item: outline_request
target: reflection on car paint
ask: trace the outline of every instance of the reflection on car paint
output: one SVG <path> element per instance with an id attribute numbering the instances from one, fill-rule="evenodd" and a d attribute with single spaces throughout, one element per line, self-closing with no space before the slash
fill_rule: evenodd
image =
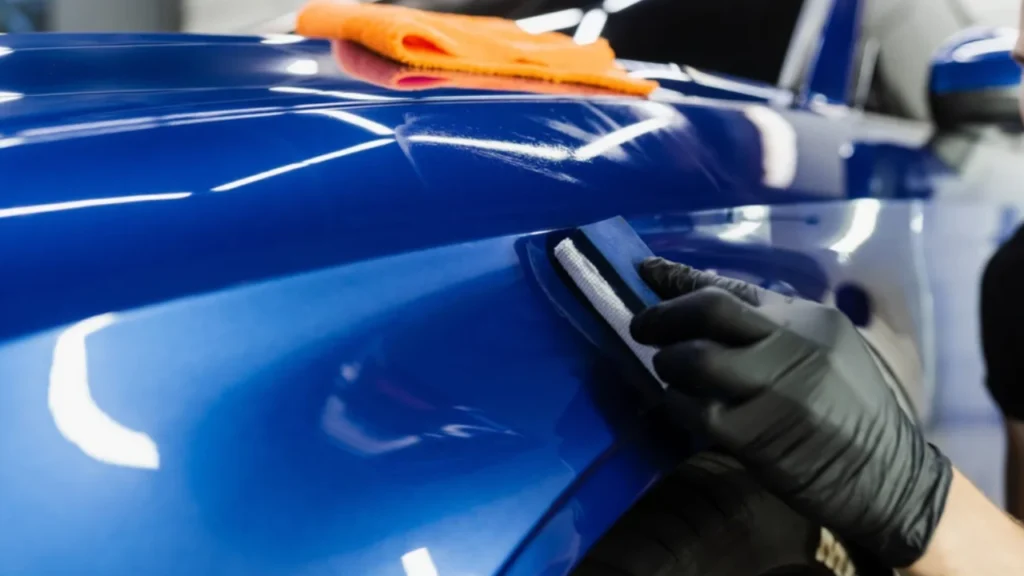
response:
<path id="1" fill-rule="evenodd" d="M 95 460 L 111 465 L 152 470 L 160 468 L 160 458 L 157 446 L 148 435 L 128 428 L 113 419 L 97 405 L 90 391 L 86 342 L 87 337 L 116 322 L 116 315 L 104 314 L 81 321 L 63 331 L 57 338 L 49 377 L 48 404 L 55 426 L 65 438 Z"/>
<path id="2" fill-rule="evenodd" d="M 829 246 L 830 250 L 836 253 L 840 262 L 846 262 L 851 254 L 873 235 L 878 221 L 878 215 L 881 208 L 880 202 L 875 199 L 859 199 L 851 202 L 852 210 L 849 217 L 848 223 L 844 229 Z"/>
<path id="3" fill-rule="evenodd" d="M 252 183 L 261 181 L 272 177 L 340 158 L 393 143 L 394 139 L 377 139 L 366 142 L 296 162 L 277 167 L 213 187 L 210 192 L 226 192 Z"/>
<path id="4" fill-rule="evenodd" d="M 401 562 L 407 576 L 440 576 L 427 548 L 419 548 L 402 555 Z"/>
<path id="5" fill-rule="evenodd" d="M 790 122 L 777 112 L 765 106 L 749 106 L 744 109 L 744 114 L 759 131 L 762 150 L 763 174 L 762 181 L 765 186 L 776 188 L 789 188 L 796 177 L 798 154 L 797 134 Z"/>
<path id="6" fill-rule="evenodd" d="M 192 192 L 179 192 L 175 193 L 151 194 L 106 198 L 96 198 L 83 200 L 15 207 L 0 209 L 0 218 L 34 215 L 60 211 L 134 203 L 184 199 L 192 196 Z"/>
<path id="7" fill-rule="evenodd" d="M 481 435 L 501 435 L 519 438 L 523 435 L 493 421 L 479 410 L 468 406 L 452 405 L 440 398 L 432 397 L 428 389 L 415 390 L 401 385 L 388 372 L 386 363 L 380 360 L 386 346 L 382 343 L 374 347 L 374 351 L 360 359 L 342 364 L 332 390 L 325 402 L 321 418 L 321 426 L 325 432 L 347 450 L 362 456 L 379 457 L 385 454 L 417 447 L 429 454 L 434 448 L 431 444 L 473 439 Z M 419 422 L 413 429 L 392 423 Z M 491 450 L 500 451 L 500 444 L 491 443 Z M 449 456 L 457 455 L 458 449 L 448 448 Z M 417 457 L 404 454 L 405 459 Z"/>

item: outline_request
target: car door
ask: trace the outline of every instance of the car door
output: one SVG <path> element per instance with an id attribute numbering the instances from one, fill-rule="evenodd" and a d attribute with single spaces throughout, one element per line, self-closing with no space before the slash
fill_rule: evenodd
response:
<path id="1" fill-rule="evenodd" d="M 919 415 L 929 417 L 935 368 L 934 314 L 921 230 L 925 199 L 932 197 L 936 186 L 960 178 L 930 148 L 931 124 L 866 111 L 877 64 L 877 44 L 862 36 L 863 0 L 813 0 L 764 3 L 751 0 L 705 3 L 658 0 L 607 0 L 601 3 L 563 2 L 448 4 L 438 9 L 513 17 L 528 31 L 537 33 L 557 30 L 572 35 L 579 44 L 605 37 L 633 74 L 659 80 L 666 94 L 682 94 L 678 108 L 691 124 L 707 169 L 720 190 L 733 190 L 744 207 L 693 214 L 693 203 L 684 201 L 663 212 L 656 229 L 665 231 L 665 222 L 673 222 L 672 233 L 649 239 L 665 254 L 778 288 L 789 286 L 805 296 L 832 301 L 847 311 L 908 391 Z M 806 203 L 806 195 L 828 201 Z M 691 97 L 710 99 L 695 104 Z M 810 274 L 809 262 L 819 268 Z"/>
<path id="2" fill-rule="evenodd" d="M 877 63 L 877 46 L 861 37 L 861 0 L 815 0 L 773 7 L 769 17 L 760 13 L 761 2 L 727 3 L 721 12 L 688 3 L 675 3 L 669 12 L 658 13 L 659 0 L 645 0 L 622 8 L 616 3 L 583 11 L 609 11 L 603 34 L 626 57 L 679 62 L 665 67 L 627 61 L 634 74 L 658 79 L 665 90 L 683 93 L 682 109 L 703 147 L 716 183 L 744 197 L 739 207 L 694 213 L 691 206 L 679 205 L 679 213 L 662 213 L 658 222 L 636 222 L 637 227 L 651 230 L 649 240 L 662 255 L 808 297 L 834 303 L 850 315 L 909 394 L 919 416 L 929 417 L 935 369 L 934 309 L 922 227 L 937 186 L 957 181 L 961 176 L 931 151 L 931 124 L 864 111 Z M 670 32 L 679 28 L 705 30 L 698 46 L 676 41 Z M 764 23 L 761 31 L 752 37 L 741 32 L 753 21 Z M 546 15 L 527 18 L 527 27 L 540 27 Z M 685 97 L 711 98 L 703 108 Z M 722 30 L 728 24 L 737 26 L 735 35 Z"/>

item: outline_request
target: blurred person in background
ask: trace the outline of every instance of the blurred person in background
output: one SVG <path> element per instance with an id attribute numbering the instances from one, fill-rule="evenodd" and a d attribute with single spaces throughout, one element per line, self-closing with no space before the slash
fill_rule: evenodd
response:
<path id="1" fill-rule="evenodd" d="M 1024 519 L 1024 362 L 1020 359 L 1024 351 L 1024 303 L 1019 298 L 1024 292 L 1024 226 L 998 249 L 988 263 L 983 276 L 980 302 L 982 343 L 986 367 L 986 384 L 1004 416 L 1007 439 L 1006 468 L 1006 509 L 1018 518 Z M 1018 62 L 1024 63 L 1024 36 L 1018 38 L 1014 54 Z M 1020 27 L 1024 30 L 1024 6 L 1022 6 Z M 1024 120 L 1024 96 L 1021 100 L 1021 113 Z"/>

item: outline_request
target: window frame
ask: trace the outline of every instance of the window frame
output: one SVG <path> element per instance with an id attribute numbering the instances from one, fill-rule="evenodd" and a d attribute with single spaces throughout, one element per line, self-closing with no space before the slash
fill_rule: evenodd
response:
<path id="1" fill-rule="evenodd" d="M 834 0 L 805 0 L 793 31 L 776 86 L 795 94 L 801 93 L 806 86 L 810 70 L 814 63 L 817 50 L 821 42 L 821 38 L 832 11 Z"/>

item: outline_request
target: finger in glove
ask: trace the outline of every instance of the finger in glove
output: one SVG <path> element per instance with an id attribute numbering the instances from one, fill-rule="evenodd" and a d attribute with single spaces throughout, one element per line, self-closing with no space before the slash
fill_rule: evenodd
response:
<path id="1" fill-rule="evenodd" d="M 631 335 L 638 343 L 662 347 L 689 340 L 700 339 L 711 340 L 727 346 L 744 346 L 765 338 L 777 328 L 776 324 L 730 293 L 718 288 L 702 288 L 693 293 L 678 297 L 647 309 L 636 316 L 631 323 Z"/>
<path id="2" fill-rule="evenodd" d="M 711 287 L 718 288 L 730 293 L 746 303 L 756 306 L 761 304 L 763 288 L 741 281 L 702 271 L 683 264 L 679 264 L 659 257 L 653 257 L 645 260 L 640 266 L 639 273 L 648 285 L 663 299 L 670 299 Z"/>

